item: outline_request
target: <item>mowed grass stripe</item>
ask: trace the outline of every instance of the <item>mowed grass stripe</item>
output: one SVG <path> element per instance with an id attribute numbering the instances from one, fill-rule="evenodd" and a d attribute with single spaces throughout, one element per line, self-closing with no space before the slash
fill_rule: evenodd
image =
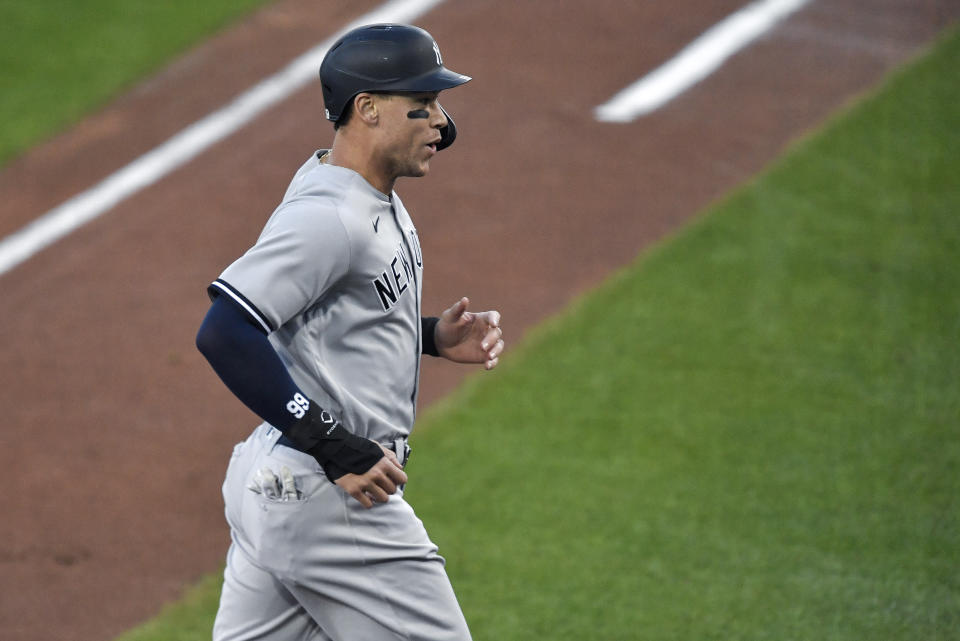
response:
<path id="1" fill-rule="evenodd" d="M 956 149 L 960 148 L 960 86 L 954 81 L 960 38 L 955 30 L 934 52 L 892 79 L 883 89 L 801 144 L 760 177 L 539 330 L 506 358 L 496 373 L 475 377 L 425 415 L 415 436 L 407 494 L 448 560 L 448 569 L 477 639 L 521 640 L 540 639 L 952 639 L 960 625 L 960 390 L 960 231 Z M 172 630 L 189 611 L 195 630 L 180 639 L 206 638 L 213 617 L 217 580 L 211 580 L 198 606 L 180 604 L 161 619 Z M 172 637 L 135 630 L 124 641 Z"/>
<path id="2" fill-rule="evenodd" d="M 0 129 L 0 166 L 16 155 L 77 121 L 215 30 L 264 4 L 269 0 L 206 0 L 199 2 L 180 0 L 153 2 L 146 0 L 43 0 L 36 2 L 0 0 Z"/>

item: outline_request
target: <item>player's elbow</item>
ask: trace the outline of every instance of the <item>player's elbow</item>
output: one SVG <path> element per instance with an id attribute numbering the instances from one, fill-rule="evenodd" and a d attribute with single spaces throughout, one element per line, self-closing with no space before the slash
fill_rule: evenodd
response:
<path id="1" fill-rule="evenodd" d="M 195 340 L 195 343 L 198 350 L 209 360 L 212 354 L 216 353 L 219 341 L 217 333 L 213 328 L 206 318 L 198 330 Z"/>
<path id="2" fill-rule="evenodd" d="M 195 340 L 196 347 L 207 360 L 212 362 L 226 347 L 225 343 L 228 339 L 228 332 L 224 331 L 225 325 L 223 305 L 215 301 L 211 306 L 198 330 Z"/>
<path id="3" fill-rule="evenodd" d="M 248 319 L 240 309 L 228 301 L 218 298 L 212 304 L 198 330 L 195 341 L 198 350 L 215 366 L 219 362 L 236 358 L 238 354 L 249 354 L 250 350 L 261 344 L 269 345 L 265 333 Z"/>

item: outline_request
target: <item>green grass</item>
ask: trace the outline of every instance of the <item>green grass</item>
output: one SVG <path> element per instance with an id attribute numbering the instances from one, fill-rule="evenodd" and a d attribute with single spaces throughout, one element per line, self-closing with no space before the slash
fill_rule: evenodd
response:
<path id="1" fill-rule="evenodd" d="M 960 85 L 954 79 L 960 52 L 960 33 L 955 32 L 924 59 L 794 150 L 756 180 L 538 331 L 491 375 L 478 376 L 425 416 L 415 437 L 408 496 L 440 545 L 475 638 L 526 641 L 533 639 L 754 640 L 956 639 L 960 623 L 960 193 L 957 178 L 960 131 Z M 210 580 L 210 595 L 194 615 L 208 622 L 193 638 L 205 638 L 214 611 L 216 580 Z M 140 640 L 173 638 L 167 633 L 127 638 Z"/>
<path id="2" fill-rule="evenodd" d="M 266 0 L 166 0 L 162 2 L 145 0 L 0 0 L 0 123 L 0 165 L 37 143 L 80 119 L 194 43 L 255 7 L 264 4 Z"/>
<path id="3" fill-rule="evenodd" d="M 196 585 L 187 590 L 179 602 L 167 606 L 159 616 L 143 625 L 122 635 L 117 641 L 149 641 L 153 640 L 178 641 L 209 640 L 212 627 L 212 619 L 219 602 L 219 593 L 222 583 L 222 577 L 218 575 L 211 575 L 204 578 Z"/>

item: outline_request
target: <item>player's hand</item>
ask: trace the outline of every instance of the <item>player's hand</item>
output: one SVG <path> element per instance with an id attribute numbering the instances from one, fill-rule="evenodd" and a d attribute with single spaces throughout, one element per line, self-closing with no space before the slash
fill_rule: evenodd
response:
<path id="1" fill-rule="evenodd" d="M 384 456 L 366 472 L 362 475 L 347 473 L 336 479 L 335 483 L 343 489 L 366 508 L 370 508 L 376 503 L 384 503 L 388 501 L 390 495 L 396 493 L 398 486 L 407 482 L 407 477 L 395 453 L 381 444 L 378 444 L 384 452 Z"/>
<path id="2" fill-rule="evenodd" d="M 498 363 L 499 357 L 504 349 L 503 333 L 500 327 L 500 315 L 499 311 L 472 312 L 468 311 L 469 301 L 468 297 L 463 297 L 452 306 L 443 312 L 435 328 L 434 337 L 438 353 L 449 360 L 460 363 L 474 363 L 483 364 L 487 370 L 493 369 Z"/>

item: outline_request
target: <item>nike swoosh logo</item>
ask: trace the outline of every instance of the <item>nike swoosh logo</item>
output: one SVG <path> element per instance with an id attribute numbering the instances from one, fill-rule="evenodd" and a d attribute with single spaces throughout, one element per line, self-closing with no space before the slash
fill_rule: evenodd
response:
<path id="1" fill-rule="evenodd" d="M 379 215 L 375 221 L 374 220 L 373 227 L 376 234 L 378 231 L 378 226 L 380 218 L 380 216 Z"/>

